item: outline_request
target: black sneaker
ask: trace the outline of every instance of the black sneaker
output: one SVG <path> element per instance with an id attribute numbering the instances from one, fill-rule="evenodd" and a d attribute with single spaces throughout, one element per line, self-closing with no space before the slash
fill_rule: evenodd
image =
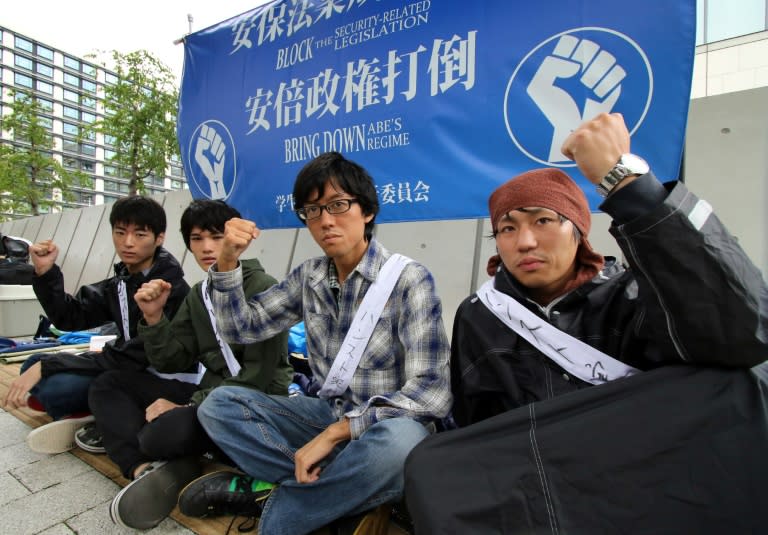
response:
<path id="1" fill-rule="evenodd" d="M 205 475 L 193 481 L 180 492 L 178 503 L 180 512 L 185 515 L 195 517 L 230 515 L 257 517 L 261 515 L 262 505 L 277 485 L 257 480 L 249 476 L 229 471 L 217 471 Z"/>
<path id="2" fill-rule="evenodd" d="M 129 528 L 141 530 L 149 529 L 154 527 L 167 517 L 176 505 L 179 490 L 183 488 L 191 481 L 200 475 L 202 470 L 200 464 L 196 458 L 183 458 L 167 461 L 152 462 L 136 479 L 122 489 L 114 498 L 110 507 L 110 517 L 115 524 Z"/>
<path id="3" fill-rule="evenodd" d="M 89 423 L 79 429 L 75 434 L 74 440 L 76 445 L 80 448 L 91 453 L 105 453 L 106 451 L 103 445 L 103 437 L 96 427 L 95 423 Z"/>

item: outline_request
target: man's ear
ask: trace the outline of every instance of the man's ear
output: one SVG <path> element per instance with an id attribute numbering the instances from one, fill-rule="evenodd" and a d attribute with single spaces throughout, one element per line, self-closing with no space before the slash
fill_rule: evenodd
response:
<path id="1" fill-rule="evenodd" d="M 162 246 L 164 242 L 165 234 L 166 233 L 162 232 L 157 235 L 155 242 L 156 247 Z"/>

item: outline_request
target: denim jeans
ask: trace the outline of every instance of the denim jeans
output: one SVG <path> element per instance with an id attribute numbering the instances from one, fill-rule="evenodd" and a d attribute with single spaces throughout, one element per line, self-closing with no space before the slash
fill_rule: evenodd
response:
<path id="1" fill-rule="evenodd" d="M 30 391 L 31 395 L 35 396 L 41 403 L 47 412 L 55 421 L 75 413 L 89 412 L 88 397 L 89 386 L 95 377 L 71 373 L 57 373 L 41 379 Z M 32 355 L 25 360 L 20 369 L 21 374 L 47 354 L 41 353 Z"/>
<path id="2" fill-rule="evenodd" d="M 244 387 L 228 386 L 214 389 L 197 410 L 200 422 L 217 445 L 245 472 L 255 478 L 279 484 L 266 503 L 260 520 L 259 533 L 263 535 L 296 535 L 311 532 L 341 517 L 362 512 L 386 502 L 400 498 L 402 494 L 404 461 L 409 452 L 428 435 L 427 429 L 416 421 L 405 418 L 388 419 L 373 425 L 357 439 L 342 443 L 325 460 L 319 479 L 311 483 L 297 483 L 294 474 L 294 453 L 331 424 L 338 420 L 328 401 L 304 396 L 286 397 L 269 395 Z"/>

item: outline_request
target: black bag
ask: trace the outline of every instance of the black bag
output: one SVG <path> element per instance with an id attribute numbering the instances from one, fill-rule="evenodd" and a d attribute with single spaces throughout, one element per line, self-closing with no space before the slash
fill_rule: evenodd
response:
<path id="1" fill-rule="evenodd" d="M 30 243 L 24 239 L 0 234 L 0 256 L 10 259 L 28 263 L 29 257 L 29 249 Z"/>
<path id="2" fill-rule="evenodd" d="M 0 284 L 26 285 L 31 284 L 34 273 L 34 267 L 28 263 L 29 257 L 29 243 L 25 240 L 0 234 Z"/>
<path id="3" fill-rule="evenodd" d="M 428 437 L 411 452 L 405 465 L 405 495 L 418 535 L 473 534 L 680 534 L 763 533 L 768 525 L 768 362 L 749 371 L 669 366 L 515 409 L 467 427 Z"/>

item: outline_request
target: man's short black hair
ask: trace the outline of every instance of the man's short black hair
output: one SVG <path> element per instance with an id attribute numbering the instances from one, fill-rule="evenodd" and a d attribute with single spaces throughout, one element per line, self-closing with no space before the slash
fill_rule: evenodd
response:
<path id="1" fill-rule="evenodd" d="M 121 198 L 113 203 L 109 220 L 113 230 L 116 224 L 132 224 L 142 229 L 148 229 L 152 231 L 156 237 L 160 234 L 165 233 L 167 224 L 166 215 L 162 206 L 156 201 L 148 197 L 135 195 Z"/>
<path id="2" fill-rule="evenodd" d="M 316 191 L 320 198 L 325 194 L 325 187 L 330 182 L 334 183 L 357 200 L 364 215 L 373 215 L 372 219 L 365 226 L 365 239 L 370 242 L 375 224 L 375 218 L 379 210 L 378 196 L 372 178 L 363 167 L 345 158 L 339 152 L 328 152 L 320 155 L 306 164 L 298 174 L 294 185 L 293 194 L 294 208 L 298 209 L 303 207 Z M 307 221 L 301 220 L 305 225 Z"/>
<path id="3" fill-rule="evenodd" d="M 202 230 L 214 233 L 220 233 L 224 232 L 225 223 L 230 219 L 242 217 L 239 211 L 220 200 L 216 200 L 201 199 L 199 200 L 193 200 L 183 213 L 181 218 L 180 229 L 187 249 L 190 249 L 190 237 L 193 227 L 197 227 Z"/>

